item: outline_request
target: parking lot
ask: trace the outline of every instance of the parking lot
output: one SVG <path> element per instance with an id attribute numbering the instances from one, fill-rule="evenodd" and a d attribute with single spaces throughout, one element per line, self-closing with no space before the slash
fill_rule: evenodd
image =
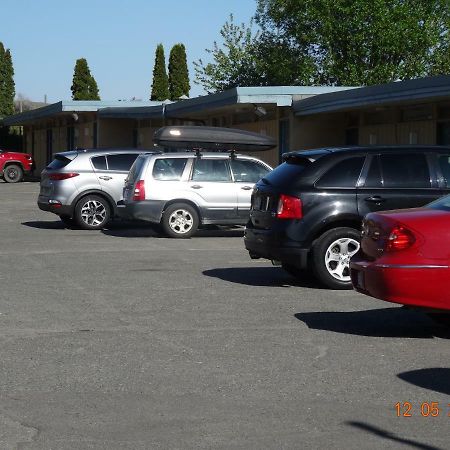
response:
<path id="1" fill-rule="evenodd" d="M 351 292 L 320 289 L 312 279 L 297 281 L 264 260 L 251 261 L 243 247 L 242 229 L 206 230 L 189 240 L 163 239 L 145 225 L 116 223 L 103 232 L 65 229 L 57 217 L 40 211 L 35 205 L 39 183 L 0 184 L 0 360 L 0 449 L 243 449 L 333 448 L 368 449 L 391 448 L 448 449 L 450 416 L 449 331 L 419 314 Z"/>

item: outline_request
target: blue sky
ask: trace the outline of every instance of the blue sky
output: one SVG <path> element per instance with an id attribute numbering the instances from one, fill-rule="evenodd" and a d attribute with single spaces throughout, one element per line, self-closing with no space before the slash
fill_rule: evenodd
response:
<path id="1" fill-rule="evenodd" d="M 74 1 L 48 0 L 1 0 L 3 23 L 0 29 L 0 40 L 6 48 L 11 48 L 15 72 L 16 93 L 20 93 L 34 101 L 43 101 L 45 93 L 50 103 L 71 98 L 70 88 L 76 59 L 85 57 L 98 84 L 102 100 L 129 99 L 135 97 L 148 101 L 156 46 L 159 42 L 164 45 L 167 65 L 170 49 L 177 41 L 186 45 L 191 81 L 194 74 L 192 62 L 200 58 L 207 59 L 205 48 L 211 48 L 214 40 L 220 41 L 219 30 L 232 12 L 236 23 L 248 22 L 256 10 L 256 0 L 80 0 Z M 203 94 L 202 88 L 191 82 L 191 97 Z"/>

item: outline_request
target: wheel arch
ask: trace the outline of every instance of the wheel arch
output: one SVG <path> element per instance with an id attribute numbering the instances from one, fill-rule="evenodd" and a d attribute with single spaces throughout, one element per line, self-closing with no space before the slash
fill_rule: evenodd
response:
<path id="1" fill-rule="evenodd" d="M 73 214 L 76 204 L 83 198 L 89 195 L 96 195 L 105 199 L 108 203 L 111 209 L 112 216 L 116 216 L 117 214 L 117 206 L 115 202 L 111 196 L 105 192 L 100 190 L 92 189 L 90 190 L 84 191 L 76 196 L 72 203 L 71 208 L 71 212 L 73 216 Z"/>
<path id="2" fill-rule="evenodd" d="M 197 213 L 199 218 L 199 222 L 201 223 L 203 222 L 203 218 L 200 209 L 196 203 L 190 200 L 184 198 L 181 198 L 177 199 L 171 199 L 170 201 L 166 202 L 163 208 L 162 213 L 163 215 L 167 208 L 174 204 L 178 203 L 182 203 L 187 204 L 194 208 Z"/>
<path id="3" fill-rule="evenodd" d="M 313 243 L 321 236 L 328 231 L 337 228 L 345 227 L 352 228 L 358 231 L 362 230 L 361 229 L 362 221 L 359 217 L 350 216 L 350 217 L 336 219 L 328 222 L 324 224 L 314 232 L 312 241 Z"/>

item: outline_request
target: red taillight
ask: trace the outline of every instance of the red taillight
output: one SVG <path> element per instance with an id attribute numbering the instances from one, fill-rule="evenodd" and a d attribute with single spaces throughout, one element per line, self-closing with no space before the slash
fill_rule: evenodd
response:
<path id="1" fill-rule="evenodd" d="M 57 181 L 63 180 L 79 176 L 79 173 L 59 173 L 55 174 L 50 174 L 49 177 L 50 180 Z"/>
<path id="2" fill-rule="evenodd" d="M 279 199 L 276 217 L 280 219 L 302 219 L 302 203 L 299 198 L 281 194 Z"/>
<path id="3" fill-rule="evenodd" d="M 409 230 L 402 226 L 397 226 L 392 229 L 389 235 L 387 242 L 386 251 L 395 251 L 402 250 L 406 249 L 410 247 L 414 244 L 416 240 L 414 234 Z"/>
<path id="4" fill-rule="evenodd" d="M 144 180 L 140 180 L 136 183 L 132 199 L 134 201 L 141 201 L 145 200 L 145 185 Z"/>

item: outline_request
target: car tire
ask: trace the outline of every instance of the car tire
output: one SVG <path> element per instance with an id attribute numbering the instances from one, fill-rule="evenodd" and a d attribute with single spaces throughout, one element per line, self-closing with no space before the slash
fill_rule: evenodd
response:
<path id="1" fill-rule="evenodd" d="M 77 226 L 77 222 L 72 218 L 70 216 L 62 215 L 64 216 L 59 216 L 64 225 L 69 228 L 73 228 L 73 227 Z"/>
<path id="2" fill-rule="evenodd" d="M 22 181 L 24 175 L 23 170 L 21 166 L 15 164 L 11 164 L 4 168 L 3 175 L 5 182 L 10 183 L 16 183 Z"/>
<path id="3" fill-rule="evenodd" d="M 76 223 L 80 228 L 88 230 L 98 230 L 104 228 L 107 223 L 109 222 L 111 214 L 111 209 L 107 200 L 102 197 L 95 195 L 89 195 L 80 199 L 75 206 L 74 215 L 74 219 Z"/>
<path id="4" fill-rule="evenodd" d="M 324 285 L 332 289 L 352 289 L 352 285 L 350 277 L 349 262 L 350 258 L 359 250 L 360 232 L 354 228 L 344 227 L 340 227 L 328 231 L 318 238 L 313 245 L 312 252 L 312 260 L 313 270 L 318 280 Z"/>
<path id="5" fill-rule="evenodd" d="M 164 212 L 161 221 L 161 225 L 165 234 L 169 237 L 176 238 L 189 238 L 196 232 L 199 225 L 199 217 L 195 208 L 188 204 L 182 203 L 177 203 L 169 206 Z"/>

